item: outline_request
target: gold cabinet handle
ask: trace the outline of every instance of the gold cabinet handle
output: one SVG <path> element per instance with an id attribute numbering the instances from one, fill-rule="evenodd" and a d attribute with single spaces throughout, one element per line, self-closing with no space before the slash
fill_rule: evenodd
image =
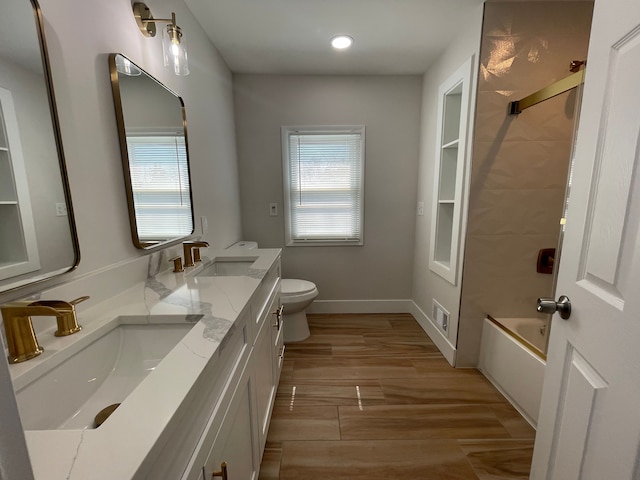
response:
<path id="1" fill-rule="evenodd" d="M 273 327 L 278 329 L 279 330 L 281 326 L 282 315 L 284 307 L 282 304 L 276 311 L 272 313 L 272 314 L 276 316 L 276 323 L 272 325 Z"/>
<path id="2" fill-rule="evenodd" d="M 221 465 L 221 470 L 219 471 L 214 471 L 212 474 L 212 478 L 219 477 L 220 477 L 224 480 L 228 480 L 227 467 L 227 466 L 226 462 L 222 462 Z"/>

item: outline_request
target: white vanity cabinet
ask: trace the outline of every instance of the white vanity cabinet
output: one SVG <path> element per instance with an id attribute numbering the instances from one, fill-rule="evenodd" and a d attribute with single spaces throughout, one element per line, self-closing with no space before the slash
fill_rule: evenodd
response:
<path id="1" fill-rule="evenodd" d="M 226 464 L 228 480 L 257 480 L 260 463 L 264 449 L 282 362 L 281 354 L 282 332 L 282 323 L 276 314 L 280 304 L 280 260 L 278 259 L 262 280 L 251 299 L 249 307 L 250 316 L 248 320 L 251 337 L 248 343 L 250 350 L 245 362 L 237 361 L 227 379 L 223 392 L 216 401 L 216 407 L 208 409 L 211 413 L 182 479 L 186 480 L 222 478 L 222 463 Z M 225 365 L 218 365 L 222 369 L 229 370 Z"/>
<path id="2" fill-rule="evenodd" d="M 207 366 L 189 395 L 191 398 L 184 402 L 184 413 L 178 416 L 171 427 L 170 438 L 164 445 L 155 459 L 151 460 L 153 464 L 149 472 L 143 478 L 192 479 L 199 478 L 210 446 L 219 430 L 229 406 L 233 401 L 237 386 L 243 377 L 250 360 L 251 350 L 251 322 L 250 309 L 246 307 L 220 348 L 218 357 Z"/>
<path id="3" fill-rule="evenodd" d="M 253 362 L 255 375 L 256 399 L 259 435 L 259 444 L 260 452 L 264 451 L 273 406 L 278 385 L 279 373 L 279 352 L 274 343 L 274 336 L 281 335 L 281 326 L 280 315 L 278 311 L 280 300 L 279 281 L 274 287 L 274 292 L 268 299 L 260 313 L 261 327 L 255 341 L 253 353 Z"/>
<path id="4" fill-rule="evenodd" d="M 258 476 L 261 453 L 255 447 L 256 425 L 253 404 L 254 381 L 250 368 L 246 368 L 234 393 L 233 399 L 226 412 L 217 435 L 210 450 L 203 469 L 204 479 L 221 479 L 256 480 Z M 224 477 L 222 472 L 223 464 L 227 467 L 227 477 Z"/>

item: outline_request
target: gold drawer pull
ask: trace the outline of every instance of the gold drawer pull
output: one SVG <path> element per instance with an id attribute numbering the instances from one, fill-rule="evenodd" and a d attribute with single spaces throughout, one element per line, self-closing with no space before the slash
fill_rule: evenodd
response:
<path id="1" fill-rule="evenodd" d="M 273 327 L 278 329 L 279 330 L 281 326 L 282 314 L 284 307 L 282 304 L 275 312 L 271 312 L 273 313 L 271 314 L 276 316 L 276 323 L 272 325 Z"/>
<path id="2" fill-rule="evenodd" d="M 222 462 L 221 465 L 221 470 L 219 471 L 214 471 L 212 474 L 212 478 L 218 477 L 222 477 L 223 480 L 228 480 L 227 470 L 227 466 L 226 462 Z"/>

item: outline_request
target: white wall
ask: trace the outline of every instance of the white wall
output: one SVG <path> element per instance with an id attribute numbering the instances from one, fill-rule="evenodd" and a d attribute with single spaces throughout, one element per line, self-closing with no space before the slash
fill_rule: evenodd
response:
<path id="1" fill-rule="evenodd" d="M 461 285 L 461 274 L 458 274 L 458 281 L 455 287 L 429 269 L 429 261 L 432 201 L 432 195 L 436 162 L 436 141 L 438 94 L 439 86 L 471 56 L 475 55 L 470 115 L 471 119 L 469 128 L 473 129 L 473 119 L 475 100 L 475 85 L 482 25 L 483 7 L 479 6 L 460 18 L 459 25 L 460 34 L 424 75 L 422 99 L 422 123 L 420 137 L 419 181 L 417 199 L 424 202 L 424 216 L 416 216 L 416 223 L 412 299 L 419 310 L 411 312 L 434 339 L 449 361 L 453 362 L 453 353 L 456 343 Z M 450 313 L 450 322 L 447 335 L 443 333 L 433 324 L 432 313 L 432 304 L 434 299 Z M 460 250 L 464 250 L 464 239 L 466 218 L 462 217 L 461 240 Z M 458 265 L 463 265 L 460 257 Z M 468 144 L 469 152 L 472 147 Z"/>
<path id="2" fill-rule="evenodd" d="M 239 193 L 234 130 L 232 79 L 230 71 L 183 2 L 160 0 L 147 3 L 154 15 L 161 17 L 174 11 L 188 39 L 191 74 L 186 77 L 176 77 L 162 65 L 161 37 L 147 38 L 138 31 L 132 12 L 131 2 L 127 0 L 101 1 L 42 0 L 40 4 L 44 18 L 49 55 L 51 60 L 54 85 L 81 251 L 81 263 L 76 271 L 52 282 L 58 282 L 146 254 L 132 246 L 108 65 L 108 53 L 121 52 L 183 97 L 186 106 L 196 221 L 196 234 L 200 233 L 200 216 L 208 217 L 209 231 L 205 239 L 215 246 L 225 247 L 239 239 L 241 230 Z M 0 295 L 0 302 L 34 290 L 27 288 L 11 294 Z M 95 21 L 83 22 L 86 17 Z"/>
<path id="3" fill-rule="evenodd" d="M 235 75 L 234 79 L 238 149 L 241 185 L 243 232 L 247 240 L 257 240 L 262 247 L 283 247 L 283 273 L 286 277 L 307 279 L 316 283 L 320 293 L 319 300 L 330 301 L 342 300 L 409 299 L 411 295 L 411 280 L 420 113 L 421 78 L 417 76 L 305 76 Z M 366 129 L 365 190 L 365 227 L 364 246 L 326 247 L 284 247 L 283 190 L 280 128 L 284 125 L 333 125 L 364 124 Z M 270 218 L 268 207 L 273 201 L 279 204 L 279 216 Z M 373 308 L 366 301 L 363 308 Z M 347 308 L 344 303 L 337 308 Z"/>
<path id="4" fill-rule="evenodd" d="M 183 97 L 186 105 L 196 218 L 208 216 L 209 232 L 204 238 L 214 245 L 224 247 L 240 239 L 241 230 L 238 179 L 234 133 L 232 78 L 230 72 L 182 1 L 150 0 L 146 3 L 157 17 L 165 17 L 175 10 L 178 22 L 188 36 L 191 73 L 188 77 L 175 77 L 163 68 L 160 37 L 149 39 L 142 36 L 135 24 L 130 0 L 86 0 L 81 2 L 69 0 L 39 0 L 44 19 L 65 152 L 81 250 L 81 263 L 76 271 L 45 283 L 0 295 L 0 304 L 50 286 L 138 258 L 146 253 L 134 248 L 131 239 L 107 58 L 109 53 L 120 51 Z M 14 442 L 10 438 L 21 438 L 14 407 L 0 409 L 0 423 L 4 426 L 0 435 L 0 466 L 3 478 L 28 478 L 22 470 L 12 470 L 12 458 L 20 452 L 20 441 Z M 0 390 L 5 394 L 13 388 L 5 376 L 0 375 Z M 5 449 L 5 441 L 19 447 Z"/>

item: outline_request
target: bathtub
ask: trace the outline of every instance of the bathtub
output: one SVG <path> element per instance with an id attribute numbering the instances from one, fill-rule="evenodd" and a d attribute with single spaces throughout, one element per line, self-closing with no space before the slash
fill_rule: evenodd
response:
<path id="1" fill-rule="evenodd" d="M 535 429 L 537 423 L 546 361 L 543 353 L 545 346 L 547 329 L 542 329 L 544 322 L 536 318 L 489 318 L 484 319 L 479 364 L 479 369 L 501 392 Z"/>

